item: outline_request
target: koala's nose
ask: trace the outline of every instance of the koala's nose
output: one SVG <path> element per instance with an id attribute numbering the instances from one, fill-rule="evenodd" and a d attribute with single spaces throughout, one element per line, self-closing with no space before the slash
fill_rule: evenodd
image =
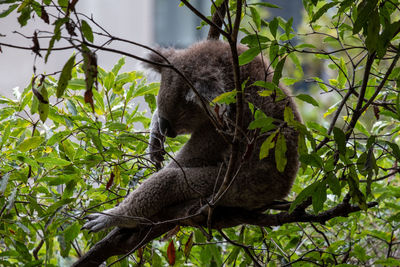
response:
<path id="1" fill-rule="evenodd" d="M 170 122 L 166 119 L 162 117 L 159 117 L 159 128 L 162 135 L 174 138 L 177 134 L 173 129 L 171 126 Z"/>

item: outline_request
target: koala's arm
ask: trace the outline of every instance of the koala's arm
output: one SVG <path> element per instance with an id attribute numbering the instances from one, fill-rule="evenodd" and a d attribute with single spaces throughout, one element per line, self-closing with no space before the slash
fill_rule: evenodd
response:
<path id="1" fill-rule="evenodd" d="M 150 134 L 149 147 L 148 149 L 150 156 L 151 161 L 153 161 L 158 169 L 161 167 L 161 163 L 163 162 L 164 158 L 165 151 L 164 150 L 164 144 L 165 138 L 160 132 L 158 118 L 158 113 L 157 109 L 156 109 L 153 114 L 151 121 L 150 130 Z"/>
<path id="2" fill-rule="evenodd" d="M 223 179 L 219 173 L 224 173 L 225 168 L 218 166 L 208 166 L 204 167 L 185 167 L 181 169 L 172 167 L 164 168 L 153 175 L 136 189 L 118 206 L 100 213 L 91 214 L 87 216 L 88 222 L 81 228 L 96 232 L 111 227 L 136 228 L 141 223 L 149 223 L 149 221 L 156 220 L 158 214 L 167 208 L 182 203 L 189 203 L 193 200 L 197 200 L 206 199 L 210 201 L 215 192 L 214 190 L 220 185 Z M 235 181 L 217 205 L 227 207 L 237 207 L 250 210 L 255 209 L 262 208 L 278 199 L 282 199 L 287 194 L 292 182 L 284 177 L 270 166 L 262 166 L 244 170 L 238 173 Z"/>
<path id="3" fill-rule="evenodd" d="M 100 213 L 94 213 L 85 217 L 89 220 L 82 228 L 95 232 L 111 227 L 133 228 L 137 227 L 140 222 L 147 223 L 156 215 L 167 207 L 193 199 L 200 199 L 199 192 L 205 197 L 210 195 L 213 190 L 215 180 L 218 175 L 219 167 L 199 167 L 197 168 L 164 168 L 154 174 L 136 189 L 118 206 Z M 192 191 L 195 187 L 196 191 Z"/>

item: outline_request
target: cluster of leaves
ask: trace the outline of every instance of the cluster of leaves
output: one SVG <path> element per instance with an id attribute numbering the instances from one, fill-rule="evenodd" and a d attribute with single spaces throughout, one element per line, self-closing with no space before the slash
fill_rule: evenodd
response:
<path id="1" fill-rule="evenodd" d="M 342 222 L 355 223 L 350 219 L 336 219 L 331 221 L 329 227 L 321 231 L 312 226 L 311 230 L 323 234 L 326 254 L 315 257 L 299 253 L 302 249 L 299 235 L 290 241 L 297 245 L 292 258 L 289 252 L 285 258 L 289 262 L 303 262 L 308 260 L 321 265 L 344 263 L 398 265 L 396 235 L 398 231 L 399 197 L 398 193 L 399 173 L 398 163 L 400 159 L 399 134 L 399 55 L 400 10 L 398 1 L 325 1 L 311 0 L 303 2 L 306 11 L 309 28 L 301 35 L 295 33 L 291 19 L 286 21 L 278 16 L 268 21 L 262 20 L 262 11 L 254 6 L 277 7 L 268 3 L 248 2 L 244 13 L 247 17 L 247 24 L 240 29 L 245 35 L 241 42 L 250 48 L 239 56 L 239 65 L 245 65 L 261 53 L 269 55 L 270 66 L 274 68 L 271 81 L 261 81 L 253 84 L 264 88 L 259 95 L 276 97 L 279 102 L 279 84 L 292 85 L 296 83 L 305 86 L 304 80 L 313 80 L 318 86 L 318 90 L 336 100 L 327 110 L 321 107 L 322 118 L 301 124 L 294 121 L 290 111 L 285 109 L 285 122 L 300 131 L 299 146 L 301 170 L 294 189 L 297 194 L 290 208 L 289 213 L 306 200 L 311 201 L 313 213 L 318 214 L 350 198 L 352 202 L 367 210 L 367 201 L 378 200 L 380 212 L 368 211 L 376 221 L 371 221 L 361 213 L 356 216 L 363 226 L 353 226 L 363 234 L 357 236 L 354 231 L 345 231 Z M 256 112 L 255 120 L 250 124 L 250 129 L 260 128 L 261 133 L 271 131 L 261 147 L 260 158 L 265 158 L 274 147 L 277 170 L 283 170 L 286 163 L 284 153 L 286 147 L 279 133 L 280 129 L 272 124 L 274 120 Z M 302 59 L 311 53 L 326 66 L 328 77 L 304 77 Z M 338 249 L 339 237 L 331 234 L 347 232 L 349 240 L 356 239 L 364 244 L 364 250 L 347 242 L 347 251 Z M 322 106 L 324 101 L 318 101 L 306 94 L 294 94 L 296 98 L 306 103 L 305 108 Z M 378 249 L 372 249 L 374 237 L 384 242 Z M 313 244 L 321 254 L 320 240 Z M 284 69 L 293 69 L 286 76 L 282 73 Z M 288 252 L 280 246 L 274 243 L 274 247 Z M 373 255 L 367 257 L 366 250 Z M 294 230 L 295 225 L 286 227 Z M 308 235 L 306 228 L 302 233 Z M 384 223 L 390 224 L 389 230 Z M 373 225 L 370 229 L 364 225 Z"/>
<path id="2" fill-rule="evenodd" d="M 146 103 L 153 112 L 155 108 L 155 97 L 159 88 L 159 83 L 147 83 L 142 73 L 136 71 L 119 73 L 125 61 L 122 57 L 110 72 L 98 67 L 98 77 L 99 85 L 97 90 L 93 90 L 93 102 L 88 104 L 82 95 L 86 88 L 84 76 L 83 64 L 74 66 L 74 56 L 66 64 L 58 81 L 53 76 L 44 76 L 38 81 L 33 80 L 31 84 L 21 92 L 14 90 L 15 99 L 0 98 L 0 103 L 3 107 L 0 112 L 0 195 L 0 233 L 2 237 L 0 244 L 0 261 L 2 266 L 41 266 L 45 263 L 49 266 L 61 266 L 64 261 L 60 260 L 60 256 L 64 257 L 80 255 L 86 246 L 98 240 L 98 236 L 89 235 L 80 231 L 82 215 L 86 212 L 92 212 L 101 206 L 102 211 L 106 205 L 113 206 L 143 179 L 154 171 L 154 166 L 145 158 L 148 136 L 147 132 L 139 129 L 148 129 L 150 122 L 149 115 L 139 109 L 139 103 Z M 187 139 L 183 137 L 172 142 L 169 148 L 174 150 Z"/>
<path id="3" fill-rule="evenodd" d="M 301 169 L 293 189 L 291 211 L 305 201 L 311 201 L 313 208 L 306 211 L 317 214 L 348 200 L 366 210 L 368 200 L 379 201 L 379 207 L 343 218 L 332 219 L 323 226 L 310 223 L 289 224 L 274 228 L 247 226 L 227 229 L 217 233 L 208 242 L 200 230 L 191 228 L 177 229 L 169 242 L 152 242 L 121 262 L 125 266 L 131 261 L 152 266 L 192 264 L 198 266 L 249 266 L 257 260 L 270 266 L 283 265 L 377 265 L 400 266 L 398 242 L 400 210 L 399 171 L 400 150 L 398 145 L 400 128 L 399 67 L 399 50 L 400 12 L 398 0 L 335 0 L 331 1 L 303 0 L 310 31 L 297 35 L 291 21 L 277 17 L 267 21 L 263 19 L 263 9 L 277 7 L 268 3 L 253 0 L 243 4 L 242 43 L 250 48 L 238 57 L 239 65 L 245 65 L 260 53 L 268 55 L 273 72 L 271 81 L 259 81 L 255 85 L 262 87 L 261 96 L 273 96 L 278 102 L 281 95 L 279 84 L 298 85 L 311 79 L 319 91 L 337 101 L 329 107 L 305 93 L 295 93 L 307 119 L 308 107 L 318 108 L 324 116 L 301 123 L 294 121 L 292 111 L 287 107 L 283 125 L 296 128 L 300 132 L 299 145 Z M 63 265 L 100 239 L 102 234 L 88 234 L 79 230 L 83 213 L 114 206 L 134 187 L 155 170 L 144 156 L 147 146 L 148 134 L 137 127 L 149 128 L 149 115 L 139 111 L 138 97 L 143 97 L 153 112 L 158 83 L 147 84 L 140 72 L 119 73 L 124 63 L 122 58 L 109 73 L 98 66 L 93 48 L 107 50 L 106 46 L 96 46 L 92 20 L 87 18 L 74 21 L 69 17 L 78 1 L 59 0 L 57 5 L 50 1 L 32 1 L 0 0 L 7 7 L 0 15 L 4 17 L 15 11 L 20 13 L 18 20 L 23 27 L 34 14 L 49 24 L 49 9 L 56 9 L 60 14 L 52 22 L 55 30 L 50 34 L 45 61 L 50 54 L 56 41 L 69 40 L 78 53 L 67 61 L 58 78 L 39 74 L 23 92 L 15 91 L 15 99 L 0 98 L 0 129 L 0 264 L 6 266 Z M 286 141 L 273 120 L 255 110 L 255 119 L 249 127 L 268 134 L 260 152 L 260 158 L 267 157 L 274 147 L 278 171 L 285 168 Z M 303 70 L 303 57 L 312 54 L 326 67 L 325 77 L 307 77 Z M 48 32 L 34 33 L 32 51 L 40 56 L 39 38 Z M 179 137 L 169 141 L 168 149 L 176 151 L 187 137 Z M 238 91 L 233 91 L 214 100 L 234 102 Z M 232 20 L 239 1 L 227 1 Z M 219 0 L 211 8 L 212 13 L 225 1 Z"/>

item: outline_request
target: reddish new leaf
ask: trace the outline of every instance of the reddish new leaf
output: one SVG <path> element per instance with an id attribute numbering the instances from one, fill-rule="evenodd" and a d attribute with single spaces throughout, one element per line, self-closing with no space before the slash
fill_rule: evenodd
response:
<path id="1" fill-rule="evenodd" d="M 89 103 L 91 105 L 92 109 L 93 113 L 94 112 L 94 108 L 93 93 L 91 89 L 86 91 L 85 92 L 84 97 L 85 103 Z"/>
<path id="2" fill-rule="evenodd" d="M 141 264 L 143 260 L 144 248 L 145 247 L 140 247 L 137 251 L 137 256 L 139 260 L 139 265 Z"/>
<path id="3" fill-rule="evenodd" d="M 176 254 L 173 240 L 171 240 L 168 246 L 167 251 L 167 255 L 169 264 L 172 266 L 175 264 L 176 256 Z"/>
<path id="4" fill-rule="evenodd" d="M 190 235 L 188 240 L 185 245 L 184 251 L 184 255 L 187 257 L 188 257 L 192 248 L 193 244 L 193 231 Z"/>
<path id="5" fill-rule="evenodd" d="M 112 171 L 110 177 L 110 178 L 106 185 L 106 189 L 108 190 L 112 185 L 114 180 L 115 175 Z"/>

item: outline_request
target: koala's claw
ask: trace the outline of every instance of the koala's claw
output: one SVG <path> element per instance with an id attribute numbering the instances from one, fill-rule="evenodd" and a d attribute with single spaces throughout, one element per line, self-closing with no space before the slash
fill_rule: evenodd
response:
<path id="1" fill-rule="evenodd" d="M 90 231 L 88 232 L 97 232 L 103 230 L 112 226 L 112 216 L 105 214 L 98 213 L 95 213 L 88 215 L 83 218 L 89 220 L 83 225 L 81 229 L 85 229 Z"/>

